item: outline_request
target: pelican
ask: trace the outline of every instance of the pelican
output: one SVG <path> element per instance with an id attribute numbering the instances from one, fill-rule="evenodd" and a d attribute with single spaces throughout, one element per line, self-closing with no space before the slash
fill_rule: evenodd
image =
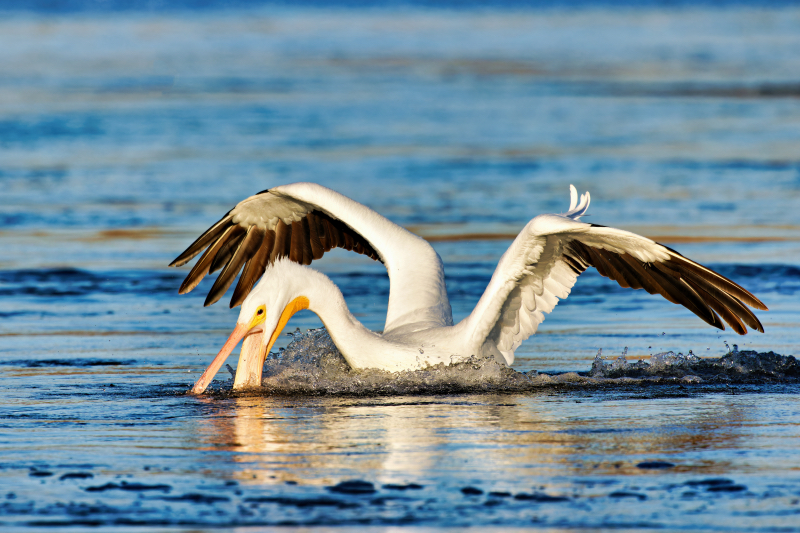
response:
<path id="1" fill-rule="evenodd" d="M 490 357 L 511 366 L 516 348 L 535 331 L 560 300 L 568 296 L 578 276 L 591 266 L 623 287 L 644 290 L 683 306 L 714 327 L 725 330 L 725 322 L 741 336 L 750 328 L 763 332 L 762 324 L 749 308 L 768 310 L 758 298 L 732 281 L 665 246 L 631 232 L 579 221 L 591 203 L 588 191 L 578 199 L 576 188 L 570 184 L 570 205 L 567 213 L 538 215 L 525 226 L 501 258 L 487 288 L 470 315 L 453 325 L 442 260 L 428 242 L 352 199 L 315 183 L 296 183 L 265 190 L 240 202 L 185 250 L 170 266 L 182 266 L 206 249 L 178 289 L 181 295 L 193 290 L 206 274 L 221 270 L 205 301 L 206 307 L 219 300 L 242 271 L 229 306 L 242 306 L 235 328 L 215 359 L 193 386 L 192 393 L 202 394 L 236 345 L 244 339 L 233 388 L 260 386 L 264 359 L 289 319 L 299 310 L 308 309 L 317 314 L 346 361 L 354 369 L 375 368 L 393 372 L 459 362 L 471 356 Z M 327 276 L 306 266 L 334 247 L 352 250 L 385 264 L 391 284 L 385 325 L 382 334 L 368 330 L 350 313 L 340 290 Z"/>

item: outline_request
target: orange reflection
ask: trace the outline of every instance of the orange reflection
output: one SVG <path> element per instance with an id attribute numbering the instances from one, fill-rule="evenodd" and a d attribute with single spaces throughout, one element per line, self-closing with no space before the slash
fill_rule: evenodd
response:
<path id="1" fill-rule="evenodd" d="M 221 458 L 239 463 L 235 478 L 243 483 L 280 483 L 297 480 L 305 484 L 329 485 L 345 479 L 361 478 L 380 483 L 403 483 L 448 478 L 454 473 L 473 472 L 476 479 L 492 479 L 496 481 L 591 475 L 648 475 L 653 472 L 635 467 L 640 461 L 673 460 L 677 465 L 670 473 L 691 472 L 698 475 L 720 474 L 731 471 L 730 454 L 722 454 L 723 459 L 686 463 L 685 454 L 695 451 L 753 447 L 744 428 L 757 418 L 753 411 L 719 393 L 698 403 L 697 398 L 612 400 L 605 391 L 581 403 L 573 397 L 548 392 L 539 395 L 442 397 L 352 398 L 280 398 L 244 396 L 224 401 L 207 400 L 217 412 L 204 421 L 199 435 L 206 448 L 232 453 Z"/>

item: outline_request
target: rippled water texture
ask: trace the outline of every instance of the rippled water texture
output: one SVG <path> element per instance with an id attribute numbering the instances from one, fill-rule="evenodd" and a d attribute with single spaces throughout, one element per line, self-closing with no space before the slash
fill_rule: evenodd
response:
<path id="1" fill-rule="evenodd" d="M 410 4 L 388 9 L 261 7 L 218 9 L 117 10 L 78 0 L 0 13 L 0 527 L 8 531 L 60 526 L 192 528 L 262 526 L 500 526 L 557 530 L 613 527 L 721 531 L 796 530 L 800 519 L 800 392 L 794 372 L 800 302 L 800 9 L 738 5 L 626 8 L 612 2 L 522 11 L 513 8 L 443 10 Z M 306 180 L 333 187 L 431 240 L 444 261 L 456 321 L 469 314 L 511 238 L 533 215 L 567 209 L 569 183 L 592 193 L 589 221 L 643 233 L 711 266 L 753 292 L 771 308 L 758 314 L 767 332 L 740 337 L 708 327 L 688 311 L 639 291 L 623 290 L 591 271 L 580 277 L 573 292 L 519 350 L 512 371 L 473 361 L 449 372 L 400 377 L 352 376 L 332 354 L 318 360 L 292 350 L 271 358 L 261 394 L 233 394 L 224 368 L 206 398 L 184 394 L 226 339 L 238 314 L 222 305 L 201 307 L 210 279 L 188 296 L 176 295 L 185 272 L 165 265 L 241 198 L 275 185 Z M 314 264 L 339 284 L 353 313 L 372 329 L 382 329 L 389 287 L 382 265 L 339 251 Z M 649 375 L 643 365 L 688 359 L 695 356 L 727 359 Z M 783 365 L 781 377 L 756 372 L 741 380 L 733 369 L 776 363 Z M 320 327 L 314 314 L 300 312 L 286 330 Z"/>

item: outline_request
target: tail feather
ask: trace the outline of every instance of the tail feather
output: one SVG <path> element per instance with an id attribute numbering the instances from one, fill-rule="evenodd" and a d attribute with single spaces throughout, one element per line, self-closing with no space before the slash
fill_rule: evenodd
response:
<path id="1" fill-rule="evenodd" d="M 572 185 L 570 185 L 570 209 L 562 215 L 578 221 L 580 217 L 584 215 L 588 209 L 590 202 L 590 195 L 588 191 L 584 194 L 580 196 L 580 202 L 578 202 L 578 197 L 576 188 Z"/>

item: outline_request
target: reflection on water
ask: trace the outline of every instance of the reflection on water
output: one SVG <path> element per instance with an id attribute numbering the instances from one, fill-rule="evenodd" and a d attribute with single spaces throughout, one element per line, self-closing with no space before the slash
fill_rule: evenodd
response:
<path id="1" fill-rule="evenodd" d="M 697 407 L 697 398 L 648 402 L 594 400 L 579 414 L 574 406 L 553 397 L 552 392 L 533 395 L 462 397 L 450 400 L 434 397 L 393 397 L 389 399 L 291 400 L 256 397 L 237 397 L 218 409 L 199 429 L 204 449 L 231 452 L 226 457 L 237 463 L 234 478 L 245 484 L 259 485 L 297 481 L 307 485 L 333 485 L 345 475 L 366 475 L 378 483 L 434 482 L 462 477 L 465 473 L 494 489 L 515 490 L 556 478 L 570 479 L 590 471 L 595 476 L 637 476 L 646 473 L 635 465 L 649 460 L 680 461 L 683 455 L 703 451 L 709 456 L 718 451 L 753 447 L 743 426 L 755 423 L 755 406 L 727 401 L 724 396 L 704 398 L 702 409 Z M 670 474 L 717 475 L 732 471 L 731 460 L 686 461 L 670 470 Z M 791 433 L 800 432 L 800 424 L 792 421 L 786 429 Z M 521 487 L 507 484 L 509 480 L 525 480 Z"/>
<path id="2" fill-rule="evenodd" d="M 568 390 L 557 385 L 539 392 L 491 395 L 356 397 L 185 396 L 192 380 L 185 361 L 168 366 L 156 361 L 41 360 L 38 374 L 23 361 L 6 365 L 0 381 L 6 402 L 0 410 L 0 483 L 5 495 L 0 510 L 7 524 L 88 524 L 85 513 L 91 512 L 93 524 L 130 525 L 131 520 L 163 525 L 304 524 L 406 523 L 426 525 L 528 524 L 534 509 L 543 525 L 598 527 L 621 523 L 651 527 L 702 526 L 722 530 L 789 526 L 797 518 L 800 460 L 795 443 L 800 436 L 800 405 L 795 386 L 662 385 L 638 383 Z"/>

